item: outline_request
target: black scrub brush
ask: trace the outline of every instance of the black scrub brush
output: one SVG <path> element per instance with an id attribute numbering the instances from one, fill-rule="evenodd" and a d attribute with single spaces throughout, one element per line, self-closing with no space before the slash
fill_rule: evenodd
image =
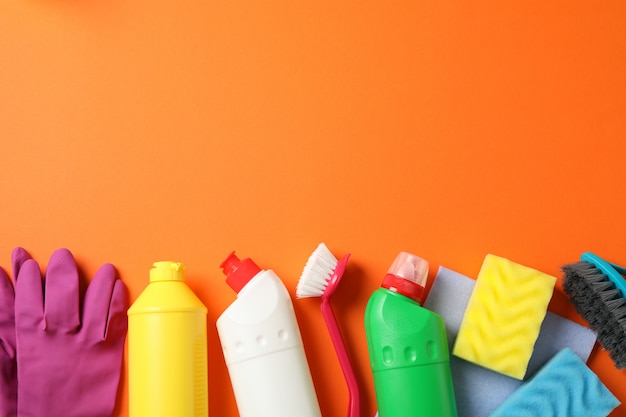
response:
<path id="1" fill-rule="evenodd" d="M 572 263 L 561 267 L 564 273 L 563 288 L 576 310 L 588 323 L 590 328 L 596 333 L 598 341 L 609 354 L 618 369 L 626 369 L 626 283 L 624 279 L 626 269 L 606 261 L 591 252 L 581 254 L 580 262 Z"/>

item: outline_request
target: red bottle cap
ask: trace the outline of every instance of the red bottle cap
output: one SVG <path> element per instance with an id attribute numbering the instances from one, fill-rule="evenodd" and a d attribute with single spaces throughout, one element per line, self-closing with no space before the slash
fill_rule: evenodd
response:
<path id="1" fill-rule="evenodd" d="M 396 258 L 387 273 L 381 285 L 382 287 L 398 293 L 420 302 L 425 288 L 429 266 L 427 261 L 414 255 L 402 251 Z"/>
<path id="2" fill-rule="evenodd" d="M 226 283 L 238 294 L 244 286 L 255 276 L 262 270 L 250 259 L 248 258 L 241 260 L 236 256 L 234 251 L 219 265 L 226 277 Z"/>

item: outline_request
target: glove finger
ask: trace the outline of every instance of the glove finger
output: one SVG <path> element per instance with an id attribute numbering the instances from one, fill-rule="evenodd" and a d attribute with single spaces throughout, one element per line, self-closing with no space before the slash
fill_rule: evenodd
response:
<path id="1" fill-rule="evenodd" d="M 7 417 L 12 417 L 17 416 L 17 372 L 16 349 L 16 338 L 14 316 L 14 290 L 9 278 L 4 270 L 0 267 L 0 416 Z"/>
<path id="2" fill-rule="evenodd" d="M 13 277 L 15 278 L 17 277 L 21 268 L 25 261 L 31 259 L 31 257 L 25 249 L 21 247 L 17 247 L 12 251 L 11 258 L 12 259 Z"/>
<path id="3" fill-rule="evenodd" d="M 43 288 L 40 269 L 36 261 L 32 259 L 28 259 L 21 264 L 15 283 L 15 317 L 16 329 L 19 334 L 21 328 L 30 331 L 33 329 L 44 329 L 43 296 Z"/>
<path id="4" fill-rule="evenodd" d="M 123 341 L 127 333 L 128 323 L 127 311 L 129 306 L 128 295 L 126 287 L 120 279 L 117 279 L 112 294 L 107 326 L 105 338 L 110 341 L 119 340 Z"/>
<path id="5" fill-rule="evenodd" d="M 0 267 L 0 311 L 4 317 L 6 313 L 10 313 L 12 317 L 14 313 L 14 291 L 13 286 L 9 277 L 2 267 Z"/>
<path id="6" fill-rule="evenodd" d="M 2 361 L 1 355 L 3 350 L 7 357 L 14 358 L 15 356 L 15 336 L 14 303 L 15 299 L 14 290 L 9 278 L 5 271 L 0 267 L 0 363 Z"/>
<path id="7" fill-rule="evenodd" d="M 110 305 L 116 280 L 116 271 L 112 264 L 104 264 L 97 272 L 87 288 L 85 295 L 83 307 L 82 330 L 95 340 L 104 340 Z"/>
<path id="8" fill-rule="evenodd" d="M 45 313 L 46 329 L 53 330 L 58 330 L 69 333 L 76 331 L 80 325 L 79 308 L 79 281 L 78 270 L 73 256 L 69 250 L 61 248 L 57 250 L 52 254 L 47 268 L 45 282 Z"/>

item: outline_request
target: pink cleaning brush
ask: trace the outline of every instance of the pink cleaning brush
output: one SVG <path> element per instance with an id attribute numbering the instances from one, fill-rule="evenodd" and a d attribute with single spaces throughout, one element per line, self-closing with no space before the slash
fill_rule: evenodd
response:
<path id="1" fill-rule="evenodd" d="M 347 384 L 349 396 L 348 417 L 360 417 L 360 397 L 358 384 L 334 314 L 330 303 L 330 299 L 342 277 L 350 254 L 345 255 L 340 261 L 336 259 L 323 242 L 317 248 L 308 259 L 297 285 L 296 292 L 297 298 L 318 297 L 322 298 L 321 310 Z"/>

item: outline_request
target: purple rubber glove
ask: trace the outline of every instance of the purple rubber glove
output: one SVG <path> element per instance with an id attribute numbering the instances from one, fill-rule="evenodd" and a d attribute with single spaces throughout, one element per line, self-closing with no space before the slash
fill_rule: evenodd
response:
<path id="1" fill-rule="evenodd" d="M 58 249 L 50 258 L 43 284 L 39 266 L 34 260 L 28 259 L 21 264 L 15 274 L 15 318 L 17 347 L 18 385 L 18 413 L 20 417 L 111 417 L 116 404 L 116 398 L 120 379 L 124 344 L 127 328 L 127 315 L 128 301 L 125 287 L 111 264 L 105 264 L 99 269 L 87 288 L 82 305 L 80 303 L 79 276 L 74 258 L 67 249 Z"/>
<path id="2" fill-rule="evenodd" d="M 13 286 L 9 277 L 4 270 L 0 267 L 0 417 L 17 417 L 17 394 L 18 390 L 17 373 L 16 348 L 14 303 L 15 299 Z M 16 271 L 19 267 L 29 256 L 23 251 L 18 251 L 12 255 L 13 263 L 13 270 Z"/>

